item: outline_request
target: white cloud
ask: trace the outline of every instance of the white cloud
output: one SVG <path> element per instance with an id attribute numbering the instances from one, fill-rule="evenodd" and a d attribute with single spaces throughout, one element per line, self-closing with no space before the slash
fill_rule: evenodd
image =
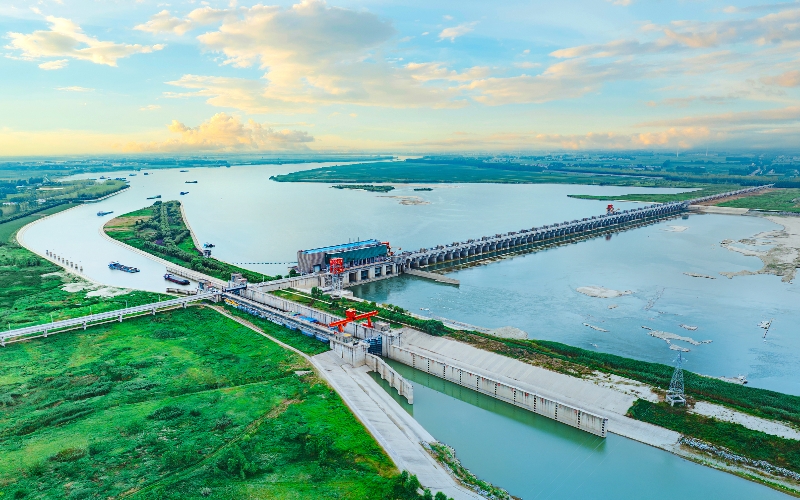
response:
<path id="1" fill-rule="evenodd" d="M 760 81 L 767 85 L 775 85 L 783 87 L 796 87 L 800 86 L 800 71 L 796 70 L 790 70 L 779 75 L 762 77 Z"/>
<path id="2" fill-rule="evenodd" d="M 93 88 L 89 88 L 78 86 L 69 86 L 67 87 L 58 87 L 55 89 L 60 91 L 75 92 L 90 92 L 95 90 Z"/>
<path id="3" fill-rule="evenodd" d="M 160 142 L 138 143 L 127 143 L 122 149 L 126 151 L 137 152 L 157 151 L 162 152 L 197 151 L 248 151 L 307 149 L 306 144 L 315 140 L 307 132 L 287 129 L 275 130 L 252 120 L 243 123 L 238 117 L 219 113 L 196 127 L 190 127 L 176 120 L 169 125 L 168 130 L 177 136 Z"/>
<path id="4" fill-rule="evenodd" d="M 464 23 L 454 27 L 449 27 L 442 30 L 438 36 L 440 40 L 444 40 L 448 39 L 452 42 L 454 42 L 456 38 L 463 36 L 473 31 L 475 26 L 478 22 L 473 22 L 469 23 Z"/>
<path id="5" fill-rule="evenodd" d="M 173 33 L 177 35 L 182 35 L 193 28 L 192 22 L 171 16 L 168 10 L 164 10 L 154 15 L 145 23 L 135 26 L 134 29 L 155 34 L 162 33 Z"/>
<path id="6" fill-rule="evenodd" d="M 39 68 L 46 70 L 55 70 L 65 68 L 68 64 L 68 59 L 62 59 L 58 60 L 54 60 L 45 62 L 38 65 Z"/>
<path id="7" fill-rule="evenodd" d="M 135 26 L 134 29 L 155 34 L 164 33 L 172 33 L 178 35 L 182 35 L 198 26 L 212 24 L 221 21 L 227 16 L 231 15 L 231 11 L 223 9 L 214 9 L 208 6 L 192 10 L 184 20 L 171 15 L 168 10 L 163 10 L 154 15 L 145 23 Z"/>
<path id="8" fill-rule="evenodd" d="M 240 9 L 241 17 L 225 20 L 219 30 L 201 35 L 197 38 L 210 50 L 221 52 L 227 57 L 227 63 L 240 67 L 249 67 L 257 63 L 263 68 L 289 64 L 296 65 L 318 64 L 348 58 L 361 58 L 366 50 L 376 47 L 390 38 L 395 32 L 391 24 L 370 13 L 327 6 L 322 0 L 304 0 L 288 9 L 272 6 L 256 5 L 249 9 Z"/>
<path id="9" fill-rule="evenodd" d="M 119 59 L 138 53 L 147 53 L 162 49 L 163 45 L 144 46 L 137 44 L 121 44 L 105 41 L 101 41 L 84 33 L 80 27 L 68 19 L 49 16 L 45 18 L 50 25 L 50 30 L 38 30 L 28 34 L 9 32 L 8 36 L 11 40 L 8 48 L 18 50 L 24 58 L 33 59 L 52 57 L 67 57 L 80 60 L 84 60 L 103 65 L 116 66 Z"/>
<path id="10" fill-rule="evenodd" d="M 151 111 L 156 110 L 161 108 L 161 106 L 159 105 L 149 104 L 151 105 L 147 105 L 140 108 L 140 111 Z"/>

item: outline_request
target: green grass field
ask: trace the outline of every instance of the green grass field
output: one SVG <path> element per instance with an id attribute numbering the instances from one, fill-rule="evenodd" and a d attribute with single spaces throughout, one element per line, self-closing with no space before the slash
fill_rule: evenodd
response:
<path id="1" fill-rule="evenodd" d="M 800 212 L 800 189 L 776 189 L 769 192 L 759 195 L 742 198 L 722 203 L 718 206 L 729 207 L 744 208 L 775 211 Z"/>
<path id="2" fill-rule="evenodd" d="M 312 374 L 295 374 L 310 369 L 305 360 L 210 309 L 193 307 L 52 336 L 48 338 L 10 345 L 0 352 L 0 487 L 6 498 L 206 498 L 389 498 L 398 473 L 389 459 L 331 389 Z"/>
<path id="3" fill-rule="evenodd" d="M 733 185 L 714 185 L 672 194 L 646 193 L 641 193 L 612 196 L 588 195 L 569 195 L 569 197 L 579 199 L 607 201 L 630 201 L 660 203 L 666 203 L 676 201 L 683 201 L 730 191 L 741 189 L 741 186 Z"/>

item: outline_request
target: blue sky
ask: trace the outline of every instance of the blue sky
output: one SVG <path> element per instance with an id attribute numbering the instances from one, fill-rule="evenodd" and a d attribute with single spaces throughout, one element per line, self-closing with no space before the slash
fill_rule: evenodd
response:
<path id="1" fill-rule="evenodd" d="M 110 1 L 94 0 L 10 0 L 0 5 L 0 32 L 4 36 L 0 69 L 0 155 L 127 153 L 191 153 L 237 151 L 369 151 L 402 153 L 444 151 L 534 151 L 576 149 L 734 149 L 797 148 L 800 129 L 800 2 L 767 3 L 699 1 L 599 0 L 478 2 L 304 1 L 299 3 Z"/>

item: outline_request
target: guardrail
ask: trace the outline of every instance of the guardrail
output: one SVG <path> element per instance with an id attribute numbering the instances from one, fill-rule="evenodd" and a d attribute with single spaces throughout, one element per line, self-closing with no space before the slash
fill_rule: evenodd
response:
<path id="1" fill-rule="evenodd" d="M 189 303 L 211 299 L 220 292 L 208 292 L 189 296 L 111 311 L 38 325 L 9 330 L 0 334 L 0 346 L 5 346 L 7 341 L 38 334 L 46 336 L 51 332 L 81 326 L 85 329 L 89 324 L 99 322 L 116 319 L 120 321 L 126 316 L 148 312 L 155 314 L 156 310 L 181 306 L 185 307 Z"/>

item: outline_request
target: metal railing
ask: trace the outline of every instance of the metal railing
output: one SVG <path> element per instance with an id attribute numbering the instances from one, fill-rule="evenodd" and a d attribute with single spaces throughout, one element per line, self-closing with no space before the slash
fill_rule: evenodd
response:
<path id="1" fill-rule="evenodd" d="M 31 335 L 41 334 L 45 336 L 50 332 L 81 326 L 86 328 L 87 324 L 116 319 L 122 321 L 123 317 L 148 312 L 155 314 L 156 310 L 178 306 L 186 307 L 187 304 L 213 298 L 220 292 L 208 292 L 189 296 L 137 306 L 79 317 L 43 324 L 14 329 L 0 333 L 0 345 L 5 345 L 6 341 Z"/>

